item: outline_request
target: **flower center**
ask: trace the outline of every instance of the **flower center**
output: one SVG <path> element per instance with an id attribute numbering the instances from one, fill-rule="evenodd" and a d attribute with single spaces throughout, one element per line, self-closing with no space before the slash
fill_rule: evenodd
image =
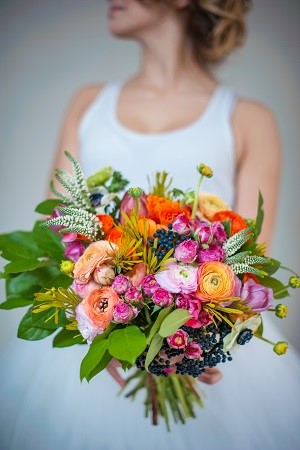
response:
<path id="1" fill-rule="evenodd" d="M 214 276 L 213 278 L 212 276 L 211 283 L 212 284 L 217 287 L 219 285 L 219 281 L 220 281 L 218 277 Z"/>
<path id="2" fill-rule="evenodd" d="M 108 300 L 106 299 L 102 299 L 96 302 L 95 301 L 94 308 L 95 310 L 100 313 L 104 313 L 108 307 Z"/>
<path id="3" fill-rule="evenodd" d="M 182 276 L 184 278 L 188 278 L 188 271 L 184 269 L 179 271 L 181 277 Z"/>

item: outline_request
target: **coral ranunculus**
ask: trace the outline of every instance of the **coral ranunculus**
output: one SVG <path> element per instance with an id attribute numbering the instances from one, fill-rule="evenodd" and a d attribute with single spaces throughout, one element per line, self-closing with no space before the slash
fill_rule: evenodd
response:
<path id="1" fill-rule="evenodd" d="M 110 287 L 106 287 L 104 288 L 98 289 L 91 292 L 90 295 L 84 298 L 81 304 L 90 320 L 97 326 L 104 330 L 108 327 L 110 323 L 113 319 L 113 310 L 116 305 L 121 301 L 116 292 Z"/>
<path id="2" fill-rule="evenodd" d="M 74 277 L 81 283 L 87 283 L 96 267 L 99 267 L 102 263 L 110 264 L 115 256 L 115 253 L 118 248 L 116 244 L 103 240 L 101 241 L 93 242 L 88 246 L 83 254 L 76 263 L 74 269 Z"/>
<path id="3" fill-rule="evenodd" d="M 235 287 L 235 278 L 234 273 L 230 267 L 223 263 L 215 261 L 203 263 L 200 267 L 198 273 L 198 287 L 197 294 L 200 299 L 207 301 L 223 301 L 230 298 L 233 295 Z"/>
<path id="4" fill-rule="evenodd" d="M 242 217 L 238 214 L 234 212 L 229 210 L 224 210 L 226 211 L 221 211 L 214 214 L 213 219 L 213 221 L 217 221 L 222 222 L 229 220 L 231 223 L 231 227 L 230 234 L 231 236 L 237 233 L 243 229 L 247 228 L 247 224 L 244 218 Z"/>

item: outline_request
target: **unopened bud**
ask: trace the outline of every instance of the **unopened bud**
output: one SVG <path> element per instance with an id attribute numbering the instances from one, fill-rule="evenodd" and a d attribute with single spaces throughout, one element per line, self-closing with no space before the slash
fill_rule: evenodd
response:
<path id="1" fill-rule="evenodd" d="M 211 178 L 213 175 L 213 171 L 210 167 L 205 165 L 206 164 L 201 163 L 197 168 L 198 172 L 202 175 L 208 178 Z"/>

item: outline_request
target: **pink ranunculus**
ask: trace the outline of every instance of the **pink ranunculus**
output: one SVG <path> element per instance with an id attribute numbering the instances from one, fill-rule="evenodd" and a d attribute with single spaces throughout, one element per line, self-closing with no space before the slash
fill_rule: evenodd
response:
<path id="1" fill-rule="evenodd" d="M 215 243 L 211 243 L 208 249 L 200 249 L 198 252 L 197 262 L 201 262 L 201 263 L 205 262 L 216 261 L 223 261 L 225 257 L 225 253 L 222 247 Z"/>
<path id="2" fill-rule="evenodd" d="M 160 287 L 154 292 L 152 299 L 155 305 L 162 307 L 166 307 L 170 306 L 173 302 L 173 297 L 171 293 L 165 289 L 164 289 Z"/>
<path id="3" fill-rule="evenodd" d="M 274 298 L 272 289 L 261 285 L 257 283 L 252 279 L 248 279 L 244 284 L 241 291 L 241 296 L 243 300 L 245 300 L 246 304 L 251 307 L 254 312 L 262 312 L 268 310 L 272 305 Z"/>
<path id="4" fill-rule="evenodd" d="M 143 300 L 143 298 L 142 294 L 140 290 L 134 286 L 130 286 L 126 291 L 124 295 L 125 296 L 125 300 L 130 303 L 133 302 L 139 302 Z"/>
<path id="5" fill-rule="evenodd" d="M 119 221 L 124 224 L 124 219 L 121 213 L 123 211 L 128 217 L 135 208 L 136 206 L 136 200 L 138 203 L 138 215 L 141 216 L 145 217 L 148 215 L 147 202 L 147 195 L 143 192 L 141 196 L 136 198 L 132 196 L 127 192 L 126 192 L 121 202 L 120 207 L 120 212 Z"/>
<path id="6" fill-rule="evenodd" d="M 167 341 L 170 347 L 173 348 L 179 349 L 186 348 L 188 341 L 189 336 L 188 333 L 181 329 L 178 329 L 175 333 L 167 338 Z"/>
<path id="7" fill-rule="evenodd" d="M 198 359 L 201 357 L 202 351 L 202 350 L 199 344 L 195 342 L 189 342 L 185 350 L 185 356 L 190 359 Z"/>
<path id="8" fill-rule="evenodd" d="M 175 293 L 184 293 L 188 294 L 197 290 L 197 278 L 198 268 L 190 265 L 182 265 L 174 263 L 169 263 L 167 269 L 162 271 L 155 274 L 155 278 L 159 285 L 170 292 Z"/>
<path id="9" fill-rule="evenodd" d="M 188 240 L 181 242 L 175 249 L 174 255 L 177 260 L 184 263 L 190 263 L 194 261 L 196 259 L 199 246 L 198 242 L 195 241 L 191 239 L 188 239 Z"/>
<path id="10" fill-rule="evenodd" d="M 85 250 L 85 247 L 83 243 L 75 240 L 68 243 L 67 244 L 65 248 L 64 255 L 66 258 L 76 263 L 83 254 Z"/>
<path id="11" fill-rule="evenodd" d="M 94 280 L 98 283 L 103 286 L 110 286 L 112 283 L 115 277 L 115 273 L 112 267 L 109 266 L 105 264 L 102 264 L 94 270 L 93 275 Z"/>
<path id="12" fill-rule="evenodd" d="M 121 295 L 125 293 L 127 289 L 131 286 L 131 283 L 129 279 L 125 276 L 121 274 L 116 276 L 112 284 L 112 288 L 116 291 L 118 295 Z"/>
<path id="13" fill-rule="evenodd" d="M 81 283 L 74 279 L 72 284 L 71 287 L 78 296 L 83 299 L 85 297 L 89 295 L 92 291 L 100 288 L 99 284 L 93 281 L 91 281 L 87 283 Z"/>
<path id="14" fill-rule="evenodd" d="M 114 307 L 113 312 L 113 318 L 114 322 L 118 323 L 122 323 L 122 324 L 131 322 L 131 320 L 135 317 L 137 313 L 137 309 L 131 306 L 124 302 L 120 302 Z"/>
<path id="15" fill-rule="evenodd" d="M 191 225 L 190 221 L 186 216 L 185 214 L 179 214 L 176 218 L 172 224 L 172 227 L 174 231 L 181 235 L 186 235 L 190 233 L 191 229 Z"/>
<path id="16" fill-rule="evenodd" d="M 98 334 L 102 334 L 104 330 L 100 325 L 96 325 L 88 316 L 82 304 L 80 303 L 76 308 L 76 315 L 77 325 L 78 329 L 83 337 L 86 339 L 88 344 L 91 344 L 93 340 Z"/>
<path id="17" fill-rule="evenodd" d="M 188 309 L 189 307 L 189 295 L 187 294 L 179 294 L 176 296 L 175 303 L 176 307 L 182 309 Z"/>
<path id="18" fill-rule="evenodd" d="M 150 274 L 151 275 L 147 275 L 143 280 L 141 284 L 141 286 L 146 296 L 147 296 L 151 297 L 154 293 L 156 289 L 160 287 L 157 281 L 156 280 L 154 275 Z"/>
<path id="19" fill-rule="evenodd" d="M 213 222 L 211 227 L 214 239 L 218 244 L 222 244 L 226 241 L 227 237 L 227 235 L 224 226 L 219 222 Z"/>

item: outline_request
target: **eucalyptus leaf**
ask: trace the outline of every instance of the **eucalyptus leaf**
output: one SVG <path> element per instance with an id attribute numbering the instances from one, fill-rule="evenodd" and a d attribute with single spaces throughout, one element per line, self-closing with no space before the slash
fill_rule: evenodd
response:
<path id="1" fill-rule="evenodd" d="M 61 200 L 57 199 L 48 199 L 38 204 L 36 208 L 35 207 L 35 212 L 46 215 L 51 215 L 53 211 L 54 208 L 61 203 Z"/>
<path id="2" fill-rule="evenodd" d="M 149 366 L 156 356 L 161 349 L 163 342 L 164 338 L 160 335 L 158 333 L 153 336 L 153 337 L 146 356 L 145 363 L 145 368 L 148 372 Z"/>
<path id="3" fill-rule="evenodd" d="M 127 327 L 113 331 L 109 336 L 109 351 L 111 355 L 121 361 L 127 361 L 132 364 L 133 364 L 138 356 L 145 350 L 146 346 L 146 338 L 139 328 L 135 326 L 127 326 Z"/>
<path id="4" fill-rule="evenodd" d="M 97 339 L 98 335 L 93 341 L 86 355 L 83 359 L 81 363 L 80 370 L 80 379 L 81 381 L 85 378 L 89 376 L 90 373 L 94 370 L 101 360 L 105 353 L 108 347 L 108 339 Z"/>
<path id="5" fill-rule="evenodd" d="M 33 341 L 40 340 L 45 338 L 52 334 L 55 330 L 45 329 L 37 327 L 32 324 L 32 311 L 30 308 L 22 319 L 19 325 L 18 332 L 17 336 L 22 339 Z"/>
<path id="6" fill-rule="evenodd" d="M 170 336 L 175 333 L 178 329 L 179 328 L 187 322 L 187 320 L 191 318 L 191 314 L 187 310 L 183 309 L 176 309 L 167 316 L 163 321 L 161 325 L 159 330 L 159 334 L 163 337 L 167 337 Z"/>

